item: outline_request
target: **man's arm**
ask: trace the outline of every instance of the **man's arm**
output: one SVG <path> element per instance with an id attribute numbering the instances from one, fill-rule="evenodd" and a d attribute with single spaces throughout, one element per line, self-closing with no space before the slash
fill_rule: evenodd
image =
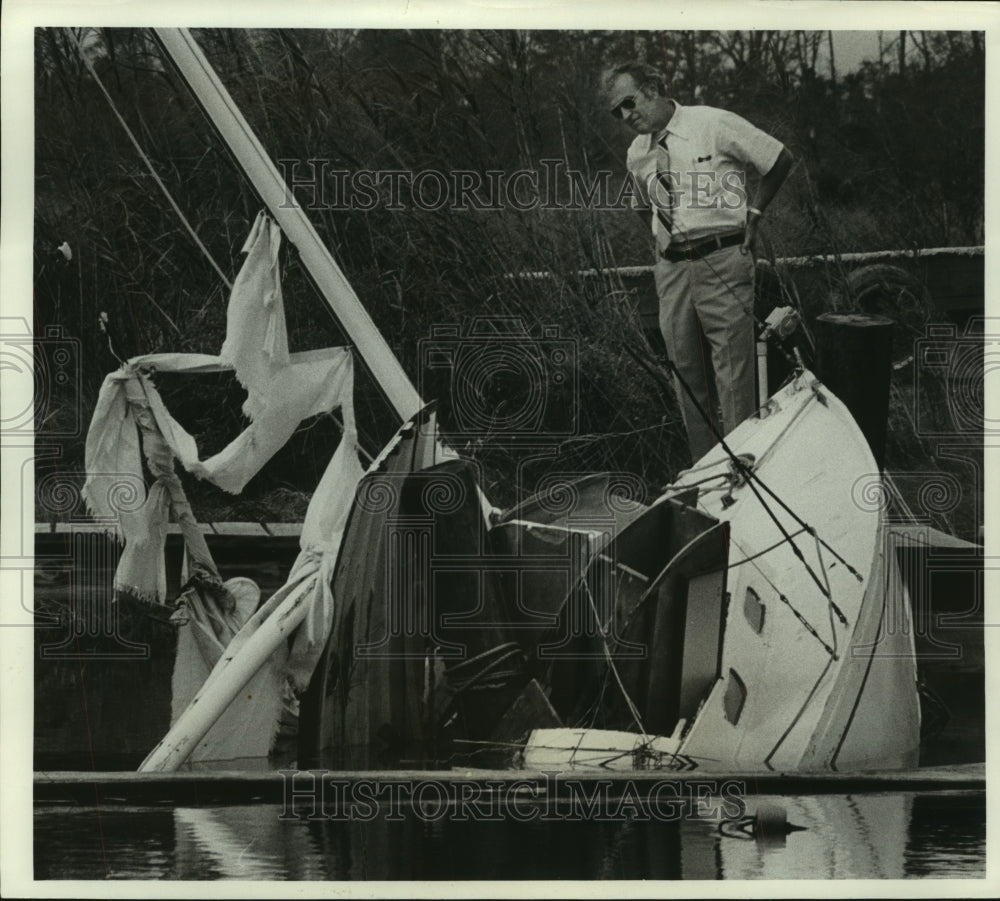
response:
<path id="1" fill-rule="evenodd" d="M 745 236 L 741 251 L 745 253 L 754 251 L 757 237 L 757 228 L 763 213 L 786 179 L 795 162 L 794 158 L 787 149 L 783 147 L 777 159 L 769 171 L 762 177 L 754 198 L 750 205 Z"/>

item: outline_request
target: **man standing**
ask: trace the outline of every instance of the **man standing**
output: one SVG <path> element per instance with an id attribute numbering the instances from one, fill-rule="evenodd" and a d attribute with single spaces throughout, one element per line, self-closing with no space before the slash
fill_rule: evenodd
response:
<path id="1" fill-rule="evenodd" d="M 655 282 L 660 303 L 659 324 L 669 356 L 698 401 L 696 406 L 679 383 L 676 387 L 693 460 L 698 461 L 717 441 L 755 411 L 753 288 L 753 252 L 760 218 L 795 162 L 783 144 L 731 112 L 705 106 L 682 106 L 668 97 L 666 81 L 656 68 L 634 61 L 616 68 L 608 78 L 607 89 L 612 114 L 622 119 L 638 134 L 628 151 L 627 165 L 635 184 L 634 205 L 649 222 L 656 244 Z M 747 200 L 747 167 L 755 168 L 762 176 L 752 201 Z M 718 421 L 711 400 L 713 379 L 723 417 Z"/>

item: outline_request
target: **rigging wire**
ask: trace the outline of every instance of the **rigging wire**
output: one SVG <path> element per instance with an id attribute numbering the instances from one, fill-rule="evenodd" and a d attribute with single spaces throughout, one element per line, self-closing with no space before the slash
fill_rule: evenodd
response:
<path id="1" fill-rule="evenodd" d="M 793 604 L 789 598 L 780 590 L 754 560 L 757 555 L 753 555 L 740 562 L 751 562 L 754 568 L 779 598 L 791 611 L 809 633 L 821 643 L 831 657 L 835 660 L 839 659 L 837 652 L 820 636 L 817 630 Z M 740 546 L 736 541 L 732 542 L 739 548 Z"/>
<path id="2" fill-rule="evenodd" d="M 230 292 L 233 286 L 195 230 L 155 169 L 151 160 L 144 150 L 130 127 L 120 112 L 93 65 L 87 56 L 79 39 L 69 27 L 65 30 L 76 47 L 82 61 L 110 107 L 111 111 L 122 127 L 126 135 L 148 171 L 184 227 L 196 245 Z M 374 456 L 356 439 L 357 447 L 362 456 L 370 462 Z M 315 289 L 317 285 L 308 271 L 303 267 L 305 275 Z M 331 416 L 342 432 L 344 424 L 337 416 Z M 234 159 L 239 170 L 238 162 Z"/>
<path id="3" fill-rule="evenodd" d="M 847 624 L 847 620 L 811 567 L 783 524 L 762 496 L 757 486 L 763 489 L 810 535 L 823 544 L 859 581 L 863 581 L 861 575 L 818 535 L 817 531 L 789 508 L 787 504 L 768 487 L 754 470 L 751 465 L 734 453 L 723 438 L 719 436 L 719 443 L 732 462 L 736 473 L 742 474 L 758 502 L 779 530 L 816 585 L 826 598 L 843 624 Z M 671 359 L 668 362 L 679 382 L 700 415 L 710 424 L 708 416 L 674 363 Z"/>
<path id="4" fill-rule="evenodd" d="M 744 303 L 735 290 L 711 262 L 708 255 L 700 257 L 698 261 L 706 264 L 727 292 L 731 294 L 744 314 L 746 315 L 765 333 L 767 329 L 767 324 L 757 316 L 752 306 Z M 675 223 L 671 223 L 671 244 L 674 238 L 680 238 L 682 243 L 686 245 L 689 263 L 695 262 L 692 253 L 692 245 L 687 236 L 680 232 Z M 778 342 L 774 342 L 774 345 L 792 367 L 796 368 L 796 362 L 784 347 Z M 714 429 L 714 427 L 710 421 L 709 425 Z"/>
<path id="5" fill-rule="evenodd" d="M 217 138 L 217 142 L 229 159 L 237 172 L 241 174 L 244 184 L 263 207 L 267 207 L 266 203 L 214 119 L 178 68 L 172 56 L 167 50 L 156 29 L 150 29 L 151 35 L 163 58 L 180 76 L 190 98 L 201 112 L 204 120 Z M 344 346 L 355 353 L 355 345 L 344 332 L 343 327 L 328 303 L 322 304 Z M 301 264 L 300 272 L 318 297 L 325 297 L 324 292 L 307 266 Z M 376 377 L 371 381 L 385 402 L 392 410 L 393 406 L 382 384 Z M 370 453 L 361 443 L 361 428 L 358 424 L 357 445 L 368 459 L 373 459 L 381 452 Z M 244 121 L 240 126 L 243 135 L 252 142 L 256 142 L 256 138 L 250 126 Z M 295 244 L 289 242 L 285 244 L 296 261 L 301 262 L 301 257 Z M 370 368 L 360 354 L 355 354 L 357 360 L 370 372 Z M 376 437 L 374 443 L 376 447 L 382 446 L 383 442 Z M 369 409 L 373 409 L 370 398 L 365 397 Z M 395 417 L 396 424 L 400 423 L 399 416 Z"/>
<path id="6" fill-rule="evenodd" d="M 639 729 L 645 744 L 649 744 L 650 738 L 644 726 L 640 713 L 624 685 L 608 645 L 604 624 L 601 622 L 597 607 L 585 575 L 580 581 L 586 594 L 600 634 L 602 649 L 609 668 Z"/>
<path id="7" fill-rule="evenodd" d="M 760 233 L 759 239 L 764 249 L 765 259 L 778 282 L 780 293 L 791 305 L 799 315 L 799 324 L 813 354 L 817 353 L 815 341 L 807 324 L 803 304 L 798 294 L 798 290 L 793 281 L 787 283 L 778 265 L 773 243 L 765 230 Z M 791 284 L 791 291 L 787 285 Z"/>
<path id="8" fill-rule="evenodd" d="M 694 404 L 699 415 L 707 424 L 737 468 L 746 475 L 747 480 L 762 506 L 787 539 L 787 533 L 751 483 L 755 482 L 775 500 L 802 527 L 825 546 L 859 581 L 863 581 L 862 575 L 842 557 L 809 526 L 747 466 L 734 455 L 722 436 L 718 434 L 710 417 L 695 397 L 692 390 L 672 359 L 667 358 L 667 363 L 688 396 Z M 745 304 L 733 288 L 706 255 L 700 258 L 700 262 L 704 262 L 723 286 L 734 298 L 743 312 L 760 327 L 767 327 L 756 315 L 753 309 Z M 790 545 L 822 592 L 824 589 L 793 541 Z M 801 368 L 781 346 L 777 345 L 790 364 L 797 369 Z M 686 240 L 677 228 L 676 223 L 672 223 L 671 238 L 678 236 Z M 842 622 L 847 623 L 838 608 L 837 613 Z"/>
<path id="9" fill-rule="evenodd" d="M 728 563 L 724 568 L 725 571 L 731 570 L 736 567 L 752 561 L 765 555 L 776 549 L 786 543 L 786 539 L 782 539 L 773 543 L 767 547 L 753 554 L 731 563 Z M 792 538 L 804 533 L 805 529 L 801 529 L 791 534 Z M 710 571 L 711 572 L 721 572 L 723 569 Z M 740 550 L 743 550 L 741 546 Z"/>
<path id="10" fill-rule="evenodd" d="M 101 80 L 78 38 L 71 28 L 65 28 L 71 40 L 76 46 L 82 61 L 106 100 L 113 114 L 121 125 L 127 136 L 155 182 L 197 246 L 228 289 L 232 291 L 232 284 L 198 235 L 156 171 L 150 159 L 144 151 L 128 124 L 119 111 L 113 99 Z"/>
<path id="11" fill-rule="evenodd" d="M 820 566 L 820 570 L 823 574 L 829 589 L 829 578 L 827 574 L 823 559 L 822 548 L 818 540 L 816 543 L 816 551 Z M 830 612 L 830 627 L 834 651 L 838 651 L 838 642 L 836 626 L 833 621 L 833 608 L 831 603 Z"/>
<path id="12" fill-rule="evenodd" d="M 826 675 L 837 659 L 834 655 L 832 659 L 827 660 L 812 686 L 798 711 L 793 717 L 778 740 L 768 753 L 764 759 L 764 764 L 769 770 L 773 770 L 771 760 L 801 720 L 812 701 Z"/>

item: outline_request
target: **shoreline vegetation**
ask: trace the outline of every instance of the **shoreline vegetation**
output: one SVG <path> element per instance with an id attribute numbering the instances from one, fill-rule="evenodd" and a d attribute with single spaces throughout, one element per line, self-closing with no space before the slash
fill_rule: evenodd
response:
<path id="1" fill-rule="evenodd" d="M 607 283 L 577 276 L 583 270 L 649 264 L 650 240 L 629 211 L 502 204 L 483 209 L 392 202 L 392 178 L 379 182 L 367 210 L 317 202 L 315 172 L 322 171 L 332 193 L 340 172 L 553 172 L 553 159 L 589 186 L 607 176 L 611 197 L 622 185 L 628 134 L 599 104 L 599 77 L 612 63 L 638 55 L 668 70 L 677 100 L 732 108 L 783 141 L 799 162 L 767 216 L 768 257 L 983 244 L 985 52 L 981 33 L 884 32 L 879 57 L 845 73 L 824 53 L 828 32 L 601 32 L 200 30 L 195 36 L 273 159 L 298 162 L 296 194 L 355 290 L 424 397 L 438 399 L 443 431 L 463 434 L 455 447 L 481 464 L 485 494 L 498 506 L 509 506 L 556 475 L 608 471 L 635 474 L 652 493 L 689 463 L 675 398 L 633 358 L 636 347 L 657 368 L 638 313 Z M 82 517 L 83 445 L 100 384 L 121 358 L 162 351 L 217 353 L 223 337 L 228 292 L 215 267 L 232 279 L 242 262 L 240 248 L 260 205 L 146 29 L 36 29 L 36 103 L 34 331 L 44 396 L 36 407 L 36 447 L 58 450 L 36 464 L 35 519 L 44 523 Z M 552 336 L 569 348 L 575 378 L 543 385 L 542 411 L 525 428 L 552 435 L 546 453 L 524 450 L 525 442 L 463 432 L 463 401 L 443 371 L 421 356 L 436 328 L 458 327 L 460 336 L 484 316 L 519 322 L 528 338 L 504 338 L 509 355 Z M 944 530 L 977 541 L 982 518 L 982 454 L 941 452 L 953 398 L 978 389 L 975 373 L 920 381 L 911 362 L 894 372 L 886 463 L 911 509 Z M 185 488 L 201 521 L 298 521 L 340 435 L 328 416 L 306 424 L 238 499 L 183 474 Z M 233 377 L 163 377 L 157 382 L 167 403 L 207 456 L 243 429 L 241 390 Z M 292 351 L 345 343 L 287 243 L 280 260 Z M 394 422 L 369 375 L 358 366 L 356 405 L 362 446 L 375 455 L 394 432 Z M 475 399 L 500 420 L 525 405 L 532 386 L 497 374 Z M 51 376 L 58 348 L 68 349 L 75 377 L 60 385 Z M 195 244 L 155 182 L 165 184 L 212 260 Z M 800 300 L 813 313 L 834 304 L 833 290 Z M 148 168 L 115 118 L 120 113 L 150 159 Z M 553 272 L 549 280 L 510 279 L 511 272 Z M 113 110 L 81 57 L 77 41 L 111 99 Z M 965 444 L 982 440 L 975 431 L 958 435 Z M 97 323 L 108 314 L 109 336 Z"/>

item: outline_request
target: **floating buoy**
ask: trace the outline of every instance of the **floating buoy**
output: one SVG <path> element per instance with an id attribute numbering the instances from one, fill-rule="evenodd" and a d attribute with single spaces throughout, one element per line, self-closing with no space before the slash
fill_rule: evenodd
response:
<path id="1" fill-rule="evenodd" d="M 760 804 L 753 818 L 753 835 L 759 844 L 767 845 L 776 842 L 784 844 L 785 838 L 790 830 L 785 807 L 773 804 Z"/>
<path id="2" fill-rule="evenodd" d="M 719 825 L 718 830 L 723 836 L 733 838 L 753 839 L 763 848 L 784 846 L 788 834 L 797 831 L 805 831 L 806 827 L 799 826 L 788 822 L 786 809 L 778 804 L 763 803 L 758 805 L 756 812 L 737 820 L 725 821 Z"/>

